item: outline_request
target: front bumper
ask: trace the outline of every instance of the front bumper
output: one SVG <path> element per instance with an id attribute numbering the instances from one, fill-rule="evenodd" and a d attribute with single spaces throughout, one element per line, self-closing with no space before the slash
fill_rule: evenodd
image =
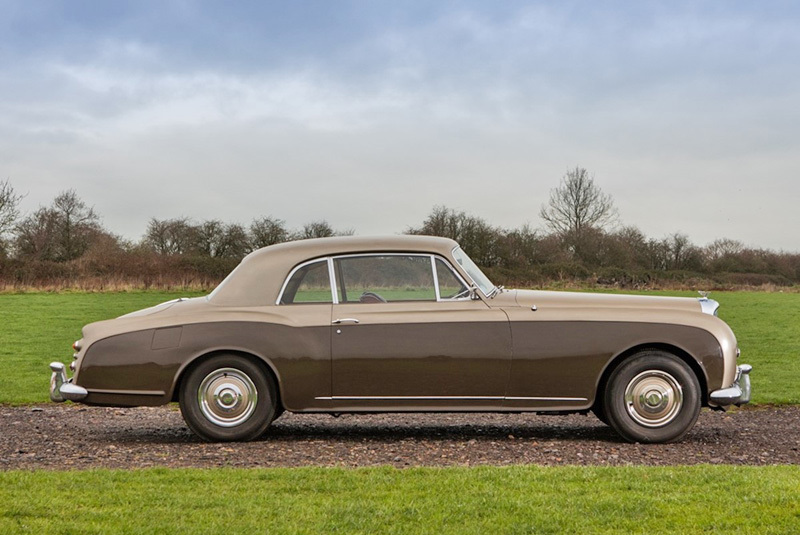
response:
<path id="1" fill-rule="evenodd" d="M 67 379 L 64 363 L 56 362 L 52 362 L 49 367 L 52 370 L 50 382 L 50 399 L 55 402 L 62 402 L 67 400 L 76 401 L 82 401 L 88 394 L 86 389 L 72 383 L 72 379 Z"/>
<path id="2" fill-rule="evenodd" d="M 737 365 L 737 371 L 736 378 L 733 384 L 729 387 L 711 392 L 710 397 L 710 402 L 720 406 L 738 405 L 739 406 L 748 403 L 751 397 L 751 385 L 749 375 L 753 367 L 747 364 Z"/>

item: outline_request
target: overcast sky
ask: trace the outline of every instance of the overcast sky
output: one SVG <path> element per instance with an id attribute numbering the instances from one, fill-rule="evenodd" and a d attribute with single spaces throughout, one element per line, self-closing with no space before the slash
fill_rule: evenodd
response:
<path id="1" fill-rule="evenodd" d="M 0 0 L 0 175 L 26 196 L 21 207 L 28 213 L 70 187 L 98 211 L 107 229 L 133 240 L 142 236 L 149 218 L 189 217 L 245 223 L 264 215 L 278 216 L 294 228 L 317 218 L 361 234 L 396 233 L 421 222 L 435 204 L 463 210 L 503 227 L 542 226 L 538 210 L 569 167 L 584 166 L 616 201 L 622 223 L 636 225 L 653 238 L 683 231 L 699 246 L 724 236 L 755 246 L 800 251 L 800 5 L 796 2 L 498 2 L 362 1 L 358 2 L 14 1 Z"/>

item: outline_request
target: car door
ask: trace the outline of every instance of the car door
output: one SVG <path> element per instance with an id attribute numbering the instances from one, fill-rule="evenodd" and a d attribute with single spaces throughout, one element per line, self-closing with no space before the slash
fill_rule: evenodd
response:
<path id="1" fill-rule="evenodd" d="M 354 407 L 441 408 L 486 407 L 501 406 L 509 374 L 511 351 L 510 327 L 504 311 L 489 308 L 482 300 L 470 298 L 466 285 L 444 259 L 430 255 L 387 253 L 334 258 L 336 297 L 332 310 L 332 397 L 344 405 Z"/>

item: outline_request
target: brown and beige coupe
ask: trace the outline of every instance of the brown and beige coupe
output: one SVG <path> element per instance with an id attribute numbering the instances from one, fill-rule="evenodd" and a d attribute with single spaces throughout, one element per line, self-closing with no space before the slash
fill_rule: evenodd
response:
<path id="1" fill-rule="evenodd" d="M 74 343 L 73 378 L 67 379 L 63 363 L 53 362 L 50 391 L 53 401 L 71 400 L 91 405 L 124 406 L 158 405 L 178 401 L 185 421 L 198 436 L 211 441 L 247 440 L 259 437 L 281 412 L 352 413 L 427 411 L 546 412 L 593 412 L 628 441 L 661 442 L 678 440 L 692 428 L 702 407 L 720 408 L 747 403 L 750 397 L 749 365 L 737 365 L 739 352 L 734 334 L 716 315 L 718 303 L 703 296 L 699 299 L 514 290 L 493 285 L 454 240 L 433 237 L 394 236 L 380 238 L 348 237 L 307 240 L 275 245 L 253 252 L 207 297 L 176 300 L 84 327 L 82 339 Z"/>

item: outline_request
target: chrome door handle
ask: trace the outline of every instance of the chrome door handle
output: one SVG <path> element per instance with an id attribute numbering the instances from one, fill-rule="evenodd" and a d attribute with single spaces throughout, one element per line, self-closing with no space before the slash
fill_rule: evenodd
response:
<path id="1" fill-rule="evenodd" d="M 332 324 L 339 324 L 346 323 L 346 322 L 358 324 L 360 320 L 353 318 L 343 318 L 339 319 L 332 320 Z"/>

